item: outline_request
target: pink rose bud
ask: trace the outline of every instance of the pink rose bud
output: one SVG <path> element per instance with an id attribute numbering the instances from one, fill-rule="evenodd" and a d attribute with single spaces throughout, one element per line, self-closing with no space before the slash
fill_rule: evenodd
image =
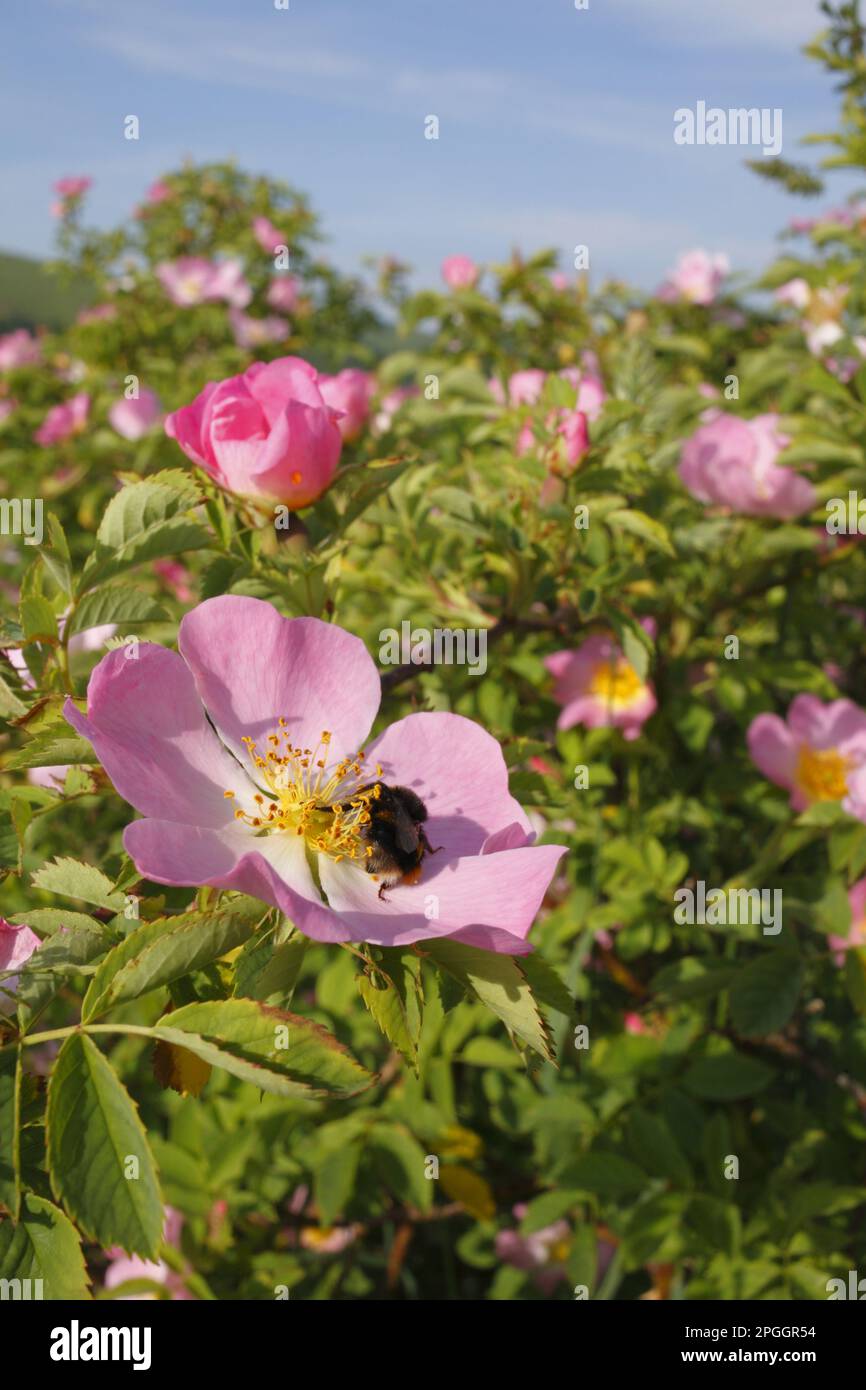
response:
<path id="1" fill-rule="evenodd" d="M 273 254 L 280 245 L 287 245 L 286 238 L 266 216 L 257 216 L 253 221 L 252 225 L 253 235 L 260 246 L 265 253 Z"/>
<path id="2" fill-rule="evenodd" d="M 444 260 L 441 267 L 442 277 L 448 287 L 453 290 L 472 288 L 477 282 L 480 272 L 478 266 L 468 257 L 464 255 L 453 255 Z"/>
<path id="3" fill-rule="evenodd" d="M 285 504 L 294 510 L 309 505 L 328 488 L 337 470 L 342 444 L 337 411 L 328 406 L 322 395 L 316 368 L 298 357 L 284 357 L 267 364 L 255 363 L 241 375 L 208 384 L 191 404 L 166 417 L 165 432 L 224 489 L 241 496 Z"/>

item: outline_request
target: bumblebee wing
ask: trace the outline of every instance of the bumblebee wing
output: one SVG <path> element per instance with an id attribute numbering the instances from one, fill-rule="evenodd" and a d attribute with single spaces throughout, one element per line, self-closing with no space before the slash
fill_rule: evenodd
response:
<path id="1" fill-rule="evenodd" d="M 393 826 L 395 842 L 398 848 L 405 853 L 412 854 L 417 850 L 419 842 L 418 830 L 410 815 L 403 807 L 398 805 L 395 809 L 393 817 Z"/>

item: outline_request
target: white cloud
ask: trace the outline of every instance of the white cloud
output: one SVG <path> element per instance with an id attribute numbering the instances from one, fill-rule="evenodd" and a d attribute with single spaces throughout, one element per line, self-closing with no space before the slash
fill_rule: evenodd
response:
<path id="1" fill-rule="evenodd" d="M 817 0 L 617 0 L 615 14 L 626 12 L 628 21 L 642 28 L 663 29 L 681 45 L 733 48 L 774 48 L 790 52 L 811 39 L 828 22 L 819 10 Z"/>

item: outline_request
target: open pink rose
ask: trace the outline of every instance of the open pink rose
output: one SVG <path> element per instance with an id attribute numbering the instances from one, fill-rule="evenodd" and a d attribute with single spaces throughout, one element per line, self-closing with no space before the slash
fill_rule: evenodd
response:
<path id="1" fill-rule="evenodd" d="M 18 986 L 18 974 L 4 975 L 4 972 L 13 971 L 24 965 L 40 944 L 40 938 L 26 925 L 15 925 L 0 916 L 0 1013 L 9 1014 L 14 1011 L 15 1004 L 12 998 Z"/>
<path id="2" fill-rule="evenodd" d="M 280 502 L 296 509 L 309 505 L 328 488 L 336 472 L 342 445 L 337 412 L 324 403 L 316 369 L 300 358 L 284 357 L 267 364 L 254 363 L 242 374 L 217 383 L 209 383 L 191 404 L 166 417 L 165 432 L 223 488 L 238 495 Z"/>
<path id="3" fill-rule="evenodd" d="M 285 319 L 274 315 L 257 318 L 246 314 L 239 309 L 232 307 L 229 311 L 229 318 L 236 344 L 243 349 L 251 349 L 282 341 L 289 335 L 289 325 Z"/>
<path id="4" fill-rule="evenodd" d="M 455 290 L 474 287 L 479 277 L 480 271 L 475 262 L 467 256 L 458 254 L 446 258 L 442 263 L 441 272 L 443 280 L 450 289 Z"/>
<path id="5" fill-rule="evenodd" d="M 561 1219 L 525 1236 L 517 1229 L 500 1230 L 495 1237 L 495 1250 L 499 1259 L 504 1263 L 531 1274 L 536 1285 L 546 1294 L 552 1293 L 559 1283 L 568 1279 L 566 1264 L 572 1238 L 572 1231 L 568 1221 Z M 527 1210 L 526 1203 L 519 1203 L 513 1207 L 513 1216 L 521 1222 Z"/>
<path id="6" fill-rule="evenodd" d="M 746 420 L 721 412 L 707 412 L 702 425 L 684 444 L 678 471 L 681 479 L 692 495 L 702 502 L 720 505 L 748 515 L 792 519 L 812 509 L 816 503 L 816 494 L 810 482 L 792 470 L 776 463 L 779 454 L 789 441 L 777 428 L 778 418 L 775 414 L 765 414 Z"/>
<path id="7" fill-rule="evenodd" d="M 279 246 L 287 244 L 285 237 L 266 216 L 258 216 L 253 219 L 252 225 L 253 235 L 263 251 L 269 254 L 273 254 Z"/>
<path id="8" fill-rule="evenodd" d="M 137 398 L 129 399 L 123 397 L 112 404 L 108 411 L 108 419 L 115 431 L 127 440 L 136 441 L 141 438 L 150 430 L 160 417 L 161 411 L 160 401 L 156 393 L 148 388 L 141 388 Z"/>
<path id="9" fill-rule="evenodd" d="M 4 335 L 0 336 L 0 370 L 10 370 L 21 366 L 34 364 L 40 360 L 40 348 L 35 338 L 25 329 L 19 329 Z"/>
<path id="10" fill-rule="evenodd" d="M 349 442 L 357 438 L 362 432 L 369 417 L 372 397 L 375 391 L 375 379 L 368 373 L 358 368 L 346 368 L 334 376 L 320 375 L 319 382 L 321 394 L 328 405 L 343 413 L 338 425 L 344 441 Z"/>
<path id="11" fill-rule="evenodd" d="M 298 308 L 299 286 L 296 277 L 289 275 L 275 277 L 271 280 L 266 297 L 267 302 L 270 307 L 282 313 L 293 314 Z"/>
<path id="12" fill-rule="evenodd" d="M 124 845 L 143 877 L 166 885 L 206 885 L 242 891 L 277 907 L 303 932 L 316 940 L 402 945 L 443 935 L 492 951 L 521 954 L 530 949 L 525 940 L 564 847 L 532 845 L 528 818 L 508 790 L 508 773 L 498 743 L 474 721 L 448 712 L 414 713 L 368 741 L 380 698 L 380 676 L 363 642 L 335 625 L 312 618 L 285 619 L 266 601 L 230 594 L 205 601 L 180 622 L 179 653 L 141 642 L 135 663 L 109 652 L 90 676 L 86 716 L 69 699 L 63 708 L 67 719 L 93 747 L 119 793 L 146 817 L 126 827 Z M 434 853 L 423 855 L 410 876 L 394 885 L 366 871 L 372 846 L 365 835 L 383 788 L 407 787 L 426 807 L 425 835 Z"/>
<path id="13" fill-rule="evenodd" d="M 34 436 L 35 441 L 45 447 L 61 442 L 72 436 L 81 432 L 85 427 L 90 407 L 90 397 L 88 393 L 79 393 L 66 401 L 51 408 Z"/>
<path id="14" fill-rule="evenodd" d="M 221 299 L 236 308 L 246 308 L 252 297 L 252 290 L 244 277 L 241 262 L 231 259 L 213 263 L 202 257 L 184 257 L 172 262 L 161 262 L 153 271 L 174 304 L 184 307 Z"/>
<path id="15" fill-rule="evenodd" d="M 633 740 L 640 734 L 643 723 L 656 711 L 657 703 L 652 686 L 640 678 L 611 636 L 600 634 L 588 638 L 577 650 L 562 650 L 545 658 L 544 665 L 555 679 L 554 698 L 562 707 L 557 723 L 559 729 L 568 729 L 579 723 L 591 728 L 608 726 L 621 728 L 625 739 Z M 644 620 L 649 631 L 655 631 L 651 620 Z"/>
<path id="16" fill-rule="evenodd" d="M 789 304 L 800 310 L 806 309 L 811 297 L 811 291 L 808 283 L 803 277 L 794 277 L 777 288 L 774 293 L 774 298 L 778 304 Z"/>
<path id="17" fill-rule="evenodd" d="M 752 721 L 747 734 L 748 748 L 754 762 L 767 778 L 790 791 L 791 808 L 800 811 L 815 801 L 839 801 L 848 813 L 866 822 L 866 713 L 850 700 L 842 699 L 825 704 L 812 694 L 802 693 L 795 698 L 789 708 L 786 721 L 771 712 L 759 715 Z"/>
<path id="18" fill-rule="evenodd" d="M 730 269 L 728 258 L 723 254 L 710 254 L 700 248 L 681 254 L 675 268 L 670 271 L 658 293 L 660 299 L 668 301 L 682 300 L 704 306 L 711 304 L 717 296 Z"/>
<path id="19" fill-rule="evenodd" d="M 141 1257 L 128 1255 L 119 1247 L 113 1247 L 106 1251 L 109 1260 L 104 1277 L 105 1290 L 113 1290 L 131 1281 L 146 1279 L 165 1287 L 173 1301 L 194 1301 L 194 1295 L 189 1292 L 181 1275 L 161 1259 L 157 1262 L 147 1261 Z M 180 1212 L 167 1205 L 165 1209 L 163 1237 L 165 1243 L 179 1249 L 183 1218 Z M 142 1293 L 119 1294 L 116 1301 L 147 1301 L 157 1299 L 157 1293 Z"/>

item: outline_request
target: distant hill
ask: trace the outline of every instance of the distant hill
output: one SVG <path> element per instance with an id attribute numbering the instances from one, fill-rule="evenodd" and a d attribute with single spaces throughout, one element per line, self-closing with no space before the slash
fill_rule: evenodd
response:
<path id="1" fill-rule="evenodd" d="M 28 257 L 7 253 L 0 253 L 0 332 L 6 332 L 16 328 L 35 328 L 42 325 L 55 330 L 68 326 L 80 309 L 93 302 L 93 294 L 84 283 L 69 285 L 48 270 L 45 263 Z"/>

